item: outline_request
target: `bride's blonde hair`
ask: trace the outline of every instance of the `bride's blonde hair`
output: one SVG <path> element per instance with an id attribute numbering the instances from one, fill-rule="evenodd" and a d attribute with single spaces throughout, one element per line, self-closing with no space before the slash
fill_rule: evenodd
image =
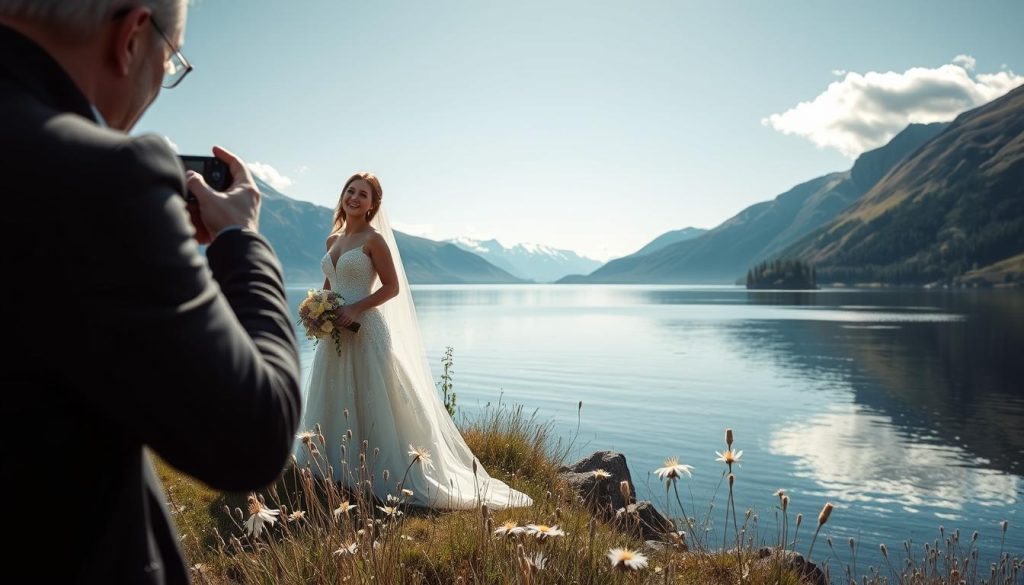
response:
<path id="1" fill-rule="evenodd" d="M 334 216 L 334 220 L 331 233 L 335 233 L 341 230 L 344 226 L 347 217 L 342 202 L 345 193 L 350 184 L 356 180 L 363 179 L 370 185 L 372 202 L 370 211 L 366 212 L 366 222 L 370 222 L 379 210 L 382 199 L 382 189 L 378 178 L 370 172 L 358 172 L 351 176 L 345 183 L 340 193 Z"/>

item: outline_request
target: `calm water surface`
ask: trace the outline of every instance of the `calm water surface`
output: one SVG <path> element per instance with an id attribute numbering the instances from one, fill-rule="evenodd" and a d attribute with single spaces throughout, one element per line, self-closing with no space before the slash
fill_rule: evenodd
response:
<path id="1" fill-rule="evenodd" d="M 707 511 L 713 496 L 718 498 L 712 521 L 720 528 L 724 509 L 723 464 L 715 462 L 715 451 L 724 449 L 724 428 L 733 427 L 742 457 L 735 488 L 740 513 L 749 506 L 759 515 L 762 538 L 775 539 L 777 488 L 791 495 L 791 513 L 803 512 L 811 529 L 801 541 L 806 548 L 816 515 L 826 500 L 837 508 L 822 535 L 831 534 L 841 555 L 846 555 L 846 538 L 856 536 L 870 556 L 880 542 L 899 550 L 907 537 L 918 543 L 938 538 L 938 527 L 980 532 L 984 561 L 993 559 L 1000 548 L 999 521 L 1009 520 L 1005 549 L 1024 551 L 1024 293 L 1007 291 L 831 290 L 812 292 L 751 292 L 735 287 L 653 286 L 458 286 L 415 286 L 414 295 L 432 369 L 437 379 L 445 346 L 455 348 L 454 382 L 460 409 L 469 416 L 498 401 L 521 405 L 554 423 L 560 435 L 574 445 L 571 460 L 605 448 L 625 453 L 640 494 L 664 507 L 664 490 L 650 472 L 672 455 L 696 468 L 683 493 L 690 514 Z M 303 363 L 310 366 L 312 346 L 304 341 Z M 290 290 L 294 307 L 305 293 L 302 287 Z M 584 401 L 579 434 L 575 436 L 579 400 Z"/>

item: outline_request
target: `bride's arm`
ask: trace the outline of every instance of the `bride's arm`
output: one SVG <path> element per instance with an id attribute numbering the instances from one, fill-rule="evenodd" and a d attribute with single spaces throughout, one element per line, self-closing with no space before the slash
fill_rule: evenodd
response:
<path id="1" fill-rule="evenodd" d="M 340 325 L 345 326 L 357 320 L 359 314 L 370 308 L 376 307 L 397 296 L 399 292 L 399 286 L 393 258 L 385 240 L 380 234 L 374 234 L 364 246 L 371 260 L 381 282 L 381 287 L 372 294 L 357 302 L 343 307 L 337 320 Z"/>
<path id="2" fill-rule="evenodd" d="M 336 233 L 331 233 L 328 237 L 326 241 L 326 247 L 328 255 L 330 254 L 330 250 L 334 241 L 340 235 Z M 324 286 L 323 284 L 322 290 L 331 290 L 329 278 L 325 277 Z"/>

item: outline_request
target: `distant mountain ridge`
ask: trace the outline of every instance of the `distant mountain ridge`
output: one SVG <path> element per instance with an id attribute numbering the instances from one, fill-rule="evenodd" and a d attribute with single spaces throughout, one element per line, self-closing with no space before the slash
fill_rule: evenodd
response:
<path id="1" fill-rule="evenodd" d="M 626 257 L 639 256 L 651 253 L 664 248 L 672 244 L 697 238 L 709 231 L 703 228 L 688 227 L 677 230 L 669 231 L 657 237 L 637 251 Z"/>
<path id="2" fill-rule="evenodd" d="M 817 266 L 820 282 L 835 280 L 850 283 L 879 281 L 894 284 L 921 284 L 966 281 L 977 278 L 994 285 L 993 278 L 1020 283 L 1021 255 L 1024 251 L 1024 85 L 987 104 L 959 115 L 944 131 L 901 162 L 858 201 L 828 224 L 786 249 L 782 254 L 809 260 Z"/>
<path id="3" fill-rule="evenodd" d="M 936 123 L 926 125 L 912 124 L 883 147 L 862 154 L 848 171 L 831 173 L 800 184 L 773 199 L 750 206 L 717 227 L 695 238 L 671 244 L 647 254 L 614 260 L 587 276 L 565 279 L 561 282 L 600 283 L 736 283 L 753 264 L 774 257 L 785 248 L 833 219 L 881 180 L 894 166 L 943 130 L 947 124 Z"/>
<path id="4" fill-rule="evenodd" d="M 290 198 L 261 180 L 255 179 L 263 195 L 260 230 L 272 244 L 281 262 L 288 283 L 322 283 L 324 277 L 320 266 L 325 250 L 325 241 L 333 220 L 333 209 Z M 395 231 L 395 236 L 410 284 L 458 283 L 463 284 L 494 284 L 519 283 L 523 281 L 477 256 L 448 243 L 432 241 Z"/>
<path id="5" fill-rule="evenodd" d="M 503 245 L 495 239 L 481 240 L 464 237 L 446 240 L 464 250 L 476 254 L 513 275 L 528 280 L 539 282 L 553 282 L 569 274 L 580 272 L 587 273 L 601 266 L 601 262 L 581 256 L 574 251 L 555 248 L 538 244 L 519 244 L 509 247 Z"/>

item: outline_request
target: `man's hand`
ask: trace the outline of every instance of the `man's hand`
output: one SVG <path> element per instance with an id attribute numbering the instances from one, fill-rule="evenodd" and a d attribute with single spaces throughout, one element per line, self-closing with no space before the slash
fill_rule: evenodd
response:
<path id="1" fill-rule="evenodd" d="M 213 237 L 208 230 L 202 220 L 199 208 L 198 201 L 194 199 L 189 199 L 186 204 L 186 209 L 196 232 L 195 237 L 196 241 L 201 245 L 205 245 L 211 242 Z"/>
<path id="2" fill-rule="evenodd" d="M 201 243 L 207 243 L 223 229 L 235 225 L 258 232 L 261 195 L 245 163 L 231 152 L 219 147 L 213 147 L 213 155 L 228 165 L 233 181 L 226 191 L 221 192 L 211 189 L 201 175 L 188 170 L 186 187 L 196 198 L 197 202 L 188 204 L 190 216 L 197 231 L 196 238 Z"/>

